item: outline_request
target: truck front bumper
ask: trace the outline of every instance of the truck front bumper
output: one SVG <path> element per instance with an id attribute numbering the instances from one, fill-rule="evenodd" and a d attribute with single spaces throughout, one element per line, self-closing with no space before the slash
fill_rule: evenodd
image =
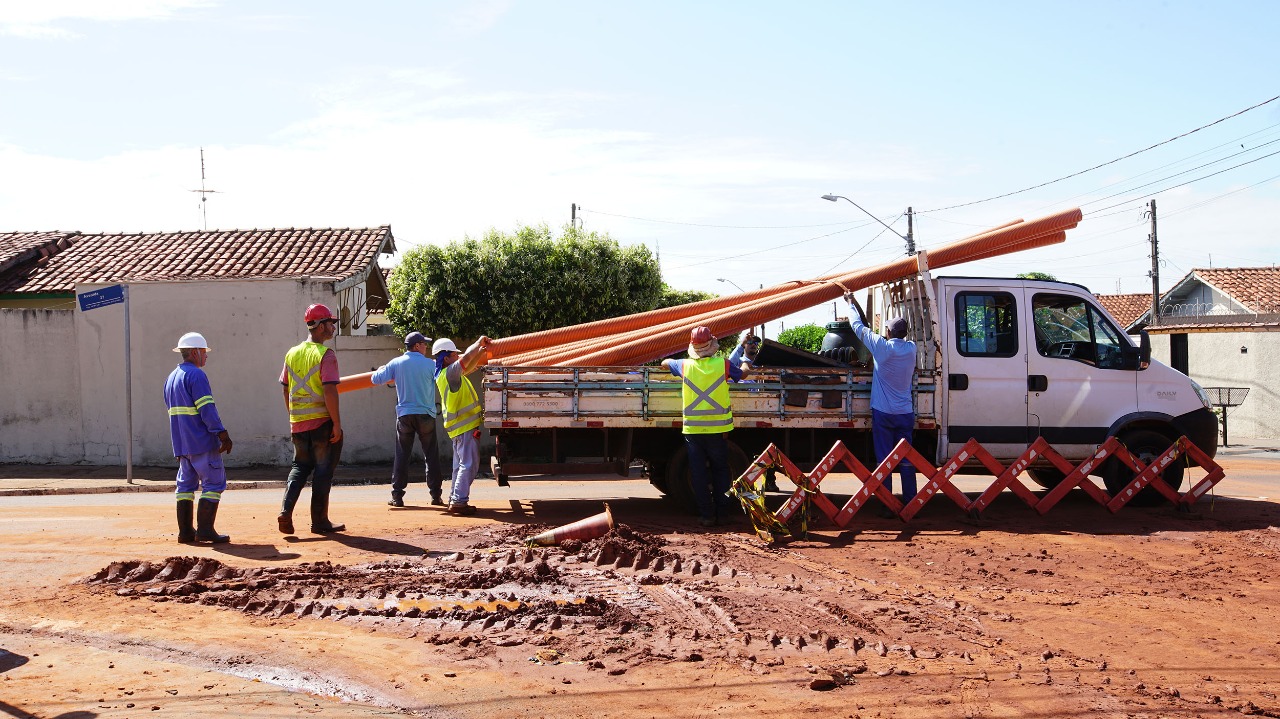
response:
<path id="1" fill-rule="evenodd" d="M 1174 418 L 1171 423 L 1179 434 L 1184 435 L 1194 444 L 1211 458 L 1216 456 L 1218 432 L 1218 422 L 1217 415 L 1205 407 Z"/>

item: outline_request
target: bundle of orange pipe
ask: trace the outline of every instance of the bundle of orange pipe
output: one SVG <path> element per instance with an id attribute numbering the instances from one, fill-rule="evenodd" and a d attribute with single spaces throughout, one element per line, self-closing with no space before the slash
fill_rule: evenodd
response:
<path id="1" fill-rule="evenodd" d="M 635 365 L 677 353 L 686 346 L 690 327 L 706 324 L 718 338 L 774 320 L 870 286 L 912 275 L 918 270 L 917 258 L 906 257 L 872 268 L 825 275 L 810 281 L 792 281 L 766 288 L 663 309 L 494 340 L 489 364 L 512 366 L 560 366 L 567 367 Z M 928 251 L 928 266 L 934 269 L 1064 242 L 1066 230 L 1074 228 L 1083 217 L 1078 207 L 1024 223 L 1018 220 Z M 342 392 L 371 386 L 370 373 L 343 378 L 337 389 Z"/>

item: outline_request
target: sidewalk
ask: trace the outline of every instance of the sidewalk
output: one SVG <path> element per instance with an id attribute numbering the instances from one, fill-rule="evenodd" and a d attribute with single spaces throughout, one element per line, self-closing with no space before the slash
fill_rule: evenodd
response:
<path id="1" fill-rule="evenodd" d="M 0 496 L 20 496 L 133 492 L 175 492 L 176 467 L 134 467 L 132 484 L 127 482 L 125 466 L 0 464 Z M 283 488 L 289 471 L 287 464 L 277 467 L 256 467 L 228 468 L 228 489 Z M 334 479 L 334 485 L 391 484 L 391 464 L 372 465 L 340 465 Z M 421 481 L 421 466 L 416 466 L 411 480 Z"/>

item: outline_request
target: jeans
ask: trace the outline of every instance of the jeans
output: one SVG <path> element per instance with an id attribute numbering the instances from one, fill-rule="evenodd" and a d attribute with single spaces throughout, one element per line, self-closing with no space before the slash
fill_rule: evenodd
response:
<path id="1" fill-rule="evenodd" d="M 873 445 L 877 463 L 883 462 L 900 440 L 905 439 L 910 443 L 913 438 L 914 414 L 889 414 L 872 409 Z M 917 492 L 915 471 L 909 460 L 905 459 L 896 467 L 901 476 L 902 496 L 904 502 L 913 498 Z M 892 492 L 892 474 L 885 478 L 884 486 Z"/>
<path id="2" fill-rule="evenodd" d="M 333 425 L 330 420 L 316 429 L 290 435 L 295 453 L 287 483 L 281 513 L 290 517 L 309 476 L 312 480 L 311 513 L 313 523 L 322 526 L 328 522 L 327 515 L 329 495 L 334 471 L 340 459 L 342 441 L 331 443 Z"/>
<path id="3" fill-rule="evenodd" d="M 701 518 L 715 520 L 717 513 L 726 517 L 731 516 L 738 508 L 736 502 L 727 495 L 731 484 L 726 433 L 708 434 L 683 434 L 687 449 L 690 477 L 696 508 Z"/>
<path id="4" fill-rule="evenodd" d="M 415 436 L 419 441 L 425 458 L 425 478 L 432 498 L 437 498 L 441 495 L 443 481 L 435 438 L 435 417 L 428 414 L 410 414 L 397 417 L 396 424 L 397 441 L 392 472 L 392 499 L 403 499 L 408 482 L 408 473 Z"/>
<path id="5" fill-rule="evenodd" d="M 478 471 L 479 459 L 478 445 L 472 431 L 466 431 L 452 439 L 453 458 L 452 465 L 452 484 L 449 505 L 466 505 L 469 501 L 469 489 Z"/>

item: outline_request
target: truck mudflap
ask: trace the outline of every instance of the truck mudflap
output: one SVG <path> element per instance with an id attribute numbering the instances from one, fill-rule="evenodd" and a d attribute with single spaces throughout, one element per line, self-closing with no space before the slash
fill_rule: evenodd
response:
<path id="1" fill-rule="evenodd" d="M 911 520 L 933 497 L 944 496 L 970 515 L 977 517 L 1006 489 L 1043 516 L 1076 487 L 1114 514 L 1146 489 L 1154 490 L 1181 509 L 1187 509 L 1226 475 L 1214 460 L 1184 434 L 1147 464 L 1130 453 L 1116 437 L 1110 437 L 1089 457 L 1074 466 L 1040 437 L 1006 468 L 976 440 L 970 439 L 955 455 L 936 468 L 904 440 L 899 442 L 883 462 L 869 470 L 839 441 L 809 475 L 802 472 L 774 445 L 770 445 L 733 484 L 731 494 L 741 500 L 758 536 L 771 543 L 793 519 L 806 520 L 814 509 L 840 528 L 847 527 L 873 496 L 904 523 Z M 761 480 L 769 469 L 785 473 L 798 488 L 771 517 L 758 517 Z M 820 483 L 839 463 L 856 476 L 863 486 L 840 508 L 820 489 Z M 1034 461 L 1047 461 L 1066 476 L 1055 488 L 1040 495 L 1020 482 L 1019 477 Z M 972 499 L 951 482 L 964 464 L 977 461 L 995 477 L 995 481 L 977 497 Z M 902 503 L 883 483 L 903 461 L 911 462 L 923 484 L 915 496 Z M 1089 474 L 1107 460 L 1121 462 L 1132 470 L 1133 478 L 1112 495 L 1092 481 Z M 1180 493 L 1166 483 L 1161 475 L 1173 462 L 1189 458 L 1207 472 L 1185 492 Z"/>
<path id="2" fill-rule="evenodd" d="M 1173 418 L 1172 424 L 1177 433 L 1184 436 L 1206 455 L 1210 458 L 1216 457 L 1216 453 L 1218 441 L 1218 420 L 1217 415 L 1207 408 L 1202 408 Z"/>

